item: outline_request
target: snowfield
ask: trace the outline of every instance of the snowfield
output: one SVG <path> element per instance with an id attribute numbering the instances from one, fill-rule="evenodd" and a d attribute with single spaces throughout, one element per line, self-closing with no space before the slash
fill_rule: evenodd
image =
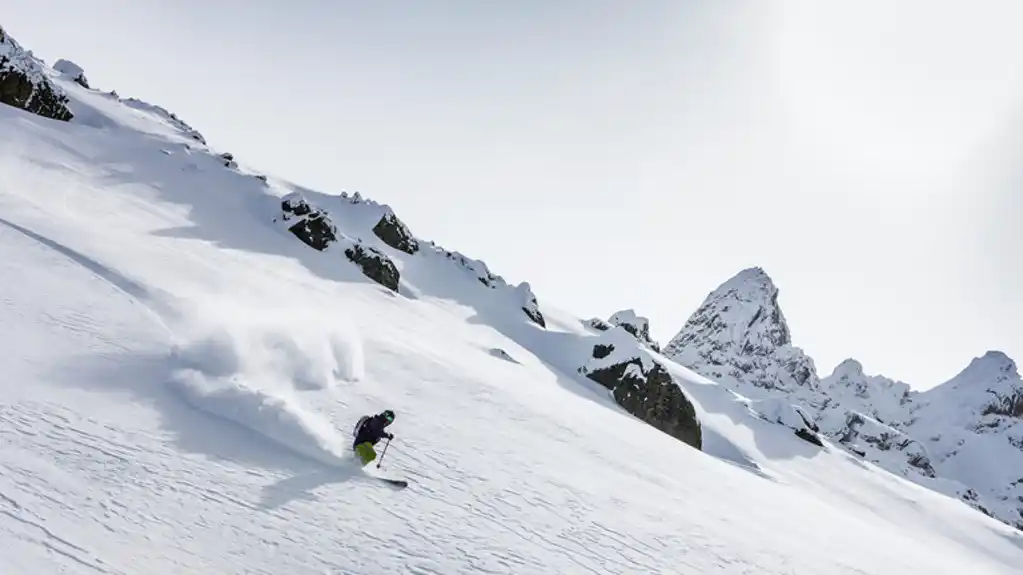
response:
<path id="1" fill-rule="evenodd" d="M 49 69 L 53 81 L 68 94 L 75 119 L 66 124 L 0 105 L 0 535 L 0 573 L 7 575 L 72 574 L 570 574 L 1018 574 L 1023 564 L 1023 535 L 961 502 L 905 480 L 828 443 L 822 450 L 751 411 L 749 401 L 647 349 L 641 352 L 664 363 L 694 403 L 703 427 L 703 452 L 650 427 L 615 404 L 607 390 L 579 374 L 601 332 L 538 299 L 545 326 L 531 320 L 529 284 L 509 285 L 479 262 L 421 241 L 421 251 L 410 255 L 386 246 L 369 232 L 386 207 L 263 178 L 206 147 L 199 133 L 164 109 L 93 90 Z M 397 293 L 372 282 L 336 249 L 315 251 L 279 225 L 281 198 L 296 192 L 329 212 L 340 233 L 387 253 L 402 274 Z M 394 440 L 379 468 L 354 466 L 350 454 L 351 428 L 359 415 L 395 409 Z M 410 480 L 402 491 L 374 479 L 374 475 Z M 776 419 L 790 421 L 796 412 L 775 404 Z"/>

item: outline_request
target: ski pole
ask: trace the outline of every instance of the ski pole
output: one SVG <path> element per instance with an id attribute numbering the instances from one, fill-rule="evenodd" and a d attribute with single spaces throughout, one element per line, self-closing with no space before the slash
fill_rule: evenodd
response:
<path id="1" fill-rule="evenodd" d="M 382 450 L 380 458 L 376 466 L 378 468 L 380 468 L 384 455 L 386 454 L 387 448 L 392 440 L 388 439 L 383 450 Z"/>

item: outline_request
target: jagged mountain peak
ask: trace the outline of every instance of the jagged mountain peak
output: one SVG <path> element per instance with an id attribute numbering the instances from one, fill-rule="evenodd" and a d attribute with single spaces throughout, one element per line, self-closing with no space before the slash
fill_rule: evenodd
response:
<path id="1" fill-rule="evenodd" d="M 778 303 L 779 289 L 761 267 L 746 268 L 723 283 L 706 297 L 700 307 L 689 319 L 677 336 L 669 343 L 667 350 L 677 352 L 689 344 L 700 335 L 705 337 L 711 335 L 718 340 L 744 345 L 752 333 L 757 333 L 768 340 L 775 346 L 789 345 L 792 341 L 787 323 Z"/>
<path id="2" fill-rule="evenodd" d="M 770 277 L 761 267 L 750 267 L 739 272 L 711 292 L 665 349 L 665 354 L 701 374 L 713 378 L 728 377 L 760 387 L 789 389 L 794 386 L 816 388 L 819 384 L 813 361 L 799 349 L 791 345 L 791 334 L 784 315 L 778 303 L 779 290 Z"/>

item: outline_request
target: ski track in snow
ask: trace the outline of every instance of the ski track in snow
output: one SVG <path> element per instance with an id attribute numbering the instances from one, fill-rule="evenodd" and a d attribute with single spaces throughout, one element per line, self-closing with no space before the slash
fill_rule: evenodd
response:
<path id="1" fill-rule="evenodd" d="M 698 452 L 622 412 L 601 387 L 574 374 L 592 346 L 583 322 L 544 306 L 546 330 L 524 320 L 517 290 L 481 288 L 478 274 L 434 252 L 406 257 L 376 241 L 370 231 L 381 207 L 332 201 L 346 232 L 390 254 L 402 270 L 402 296 L 368 282 L 336 252 L 313 252 L 269 223 L 278 193 L 192 142 L 190 129 L 155 107 L 118 100 L 62 80 L 84 120 L 66 127 L 0 108 L 0 275 L 18 280 L 0 282 L 0 366 L 0 571 L 17 575 L 99 573 L 393 574 L 702 573 L 792 575 L 1016 573 L 1023 557 L 1020 535 L 956 502 L 833 451 L 812 449 L 785 428 L 758 419 L 728 391 L 671 365 L 698 405 L 709 453 Z M 382 467 L 357 468 L 349 450 L 351 424 L 387 405 L 400 414 Z M 397 490 L 371 476 L 408 478 L 408 488 Z"/>

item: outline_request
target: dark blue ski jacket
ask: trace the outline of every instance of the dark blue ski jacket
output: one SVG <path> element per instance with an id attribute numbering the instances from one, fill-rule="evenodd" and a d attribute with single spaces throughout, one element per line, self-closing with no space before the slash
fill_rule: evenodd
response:
<path id="1" fill-rule="evenodd" d="M 367 442 L 376 445 L 382 438 L 393 439 L 393 435 L 386 432 L 385 429 L 391 423 L 381 413 L 364 419 L 356 430 L 353 446 Z"/>

